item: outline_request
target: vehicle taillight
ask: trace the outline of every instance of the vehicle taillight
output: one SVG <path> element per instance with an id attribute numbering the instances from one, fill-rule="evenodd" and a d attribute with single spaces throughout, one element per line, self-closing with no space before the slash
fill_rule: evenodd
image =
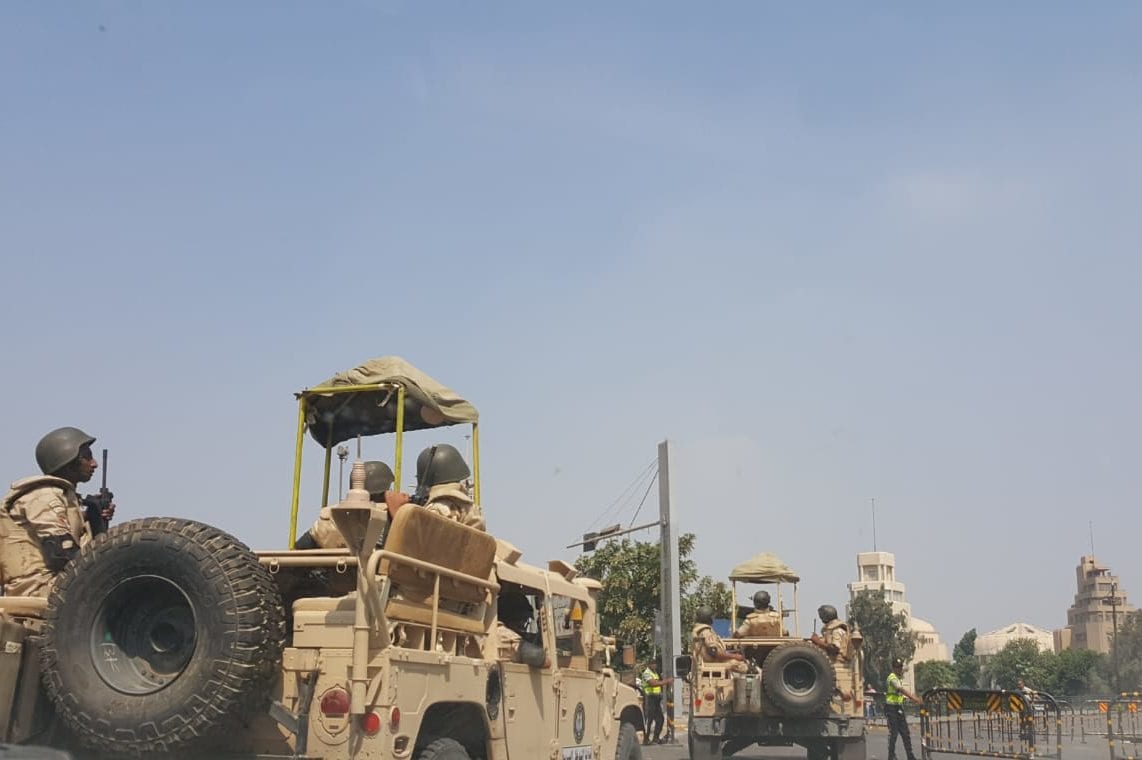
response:
<path id="1" fill-rule="evenodd" d="M 380 730 L 382 724 L 380 716 L 373 712 L 366 712 L 361 719 L 361 727 L 364 733 L 370 736 L 376 735 Z"/>
<path id="2" fill-rule="evenodd" d="M 350 696 L 347 691 L 339 687 L 335 687 L 324 693 L 321 698 L 320 706 L 320 710 L 322 714 L 327 716 L 348 714 L 350 710 Z"/>
<path id="3" fill-rule="evenodd" d="M 395 706 L 391 709 L 390 716 L 390 723 L 393 730 L 396 731 L 399 727 L 401 715 L 400 708 Z"/>

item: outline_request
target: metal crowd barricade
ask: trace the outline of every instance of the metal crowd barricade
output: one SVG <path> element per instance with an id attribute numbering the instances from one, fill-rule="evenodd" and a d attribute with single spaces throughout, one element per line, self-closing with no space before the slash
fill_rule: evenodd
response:
<path id="1" fill-rule="evenodd" d="M 1107 722 L 1110 706 L 1114 701 L 1113 697 L 1087 699 L 1081 702 L 1075 717 L 1081 742 L 1086 743 L 1088 736 L 1107 739 Z"/>
<path id="2" fill-rule="evenodd" d="M 1040 757 L 1062 758 L 1062 726 L 1058 704 L 1048 695 L 1043 695 L 1033 703 L 1023 693 L 1001 690 L 934 689 L 924 693 L 921 715 L 922 756 L 928 760 L 936 753 L 944 753 L 1024 760 Z"/>
<path id="3" fill-rule="evenodd" d="M 1138 746 L 1142 739 L 1142 693 L 1135 692 L 1123 694 L 1109 702 L 1106 714 L 1106 734 L 1108 741 L 1111 760 L 1139 760 Z"/>

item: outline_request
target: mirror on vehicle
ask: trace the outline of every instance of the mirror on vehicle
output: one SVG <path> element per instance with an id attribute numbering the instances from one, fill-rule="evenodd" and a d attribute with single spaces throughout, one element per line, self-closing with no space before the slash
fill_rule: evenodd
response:
<path id="1" fill-rule="evenodd" d="M 692 668 L 692 655 L 682 655 L 675 658 L 675 677 L 680 678 L 685 678 L 689 676 Z"/>

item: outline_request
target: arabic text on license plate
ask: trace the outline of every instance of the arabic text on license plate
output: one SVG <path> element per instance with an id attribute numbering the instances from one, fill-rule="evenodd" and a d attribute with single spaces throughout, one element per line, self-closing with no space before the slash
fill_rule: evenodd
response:
<path id="1" fill-rule="evenodd" d="M 562 760 L 595 760 L 592 746 L 578 746 L 576 747 L 568 747 L 562 749 Z"/>

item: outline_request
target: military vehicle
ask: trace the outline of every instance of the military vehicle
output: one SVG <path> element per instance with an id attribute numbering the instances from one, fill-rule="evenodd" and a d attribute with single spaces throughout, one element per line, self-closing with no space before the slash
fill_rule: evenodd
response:
<path id="1" fill-rule="evenodd" d="M 699 662 L 693 653 L 676 660 L 676 676 L 688 680 L 691 697 L 688 737 L 690 760 L 713 760 L 755 744 L 766 746 L 805 746 L 810 760 L 865 760 L 865 726 L 860 665 L 859 636 L 855 637 L 852 656 L 847 665 L 835 667 L 820 646 L 801 638 L 796 613 L 798 576 L 774 554 L 764 553 L 736 567 L 730 576 L 736 601 L 738 583 L 776 585 L 776 608 L 782 619 L 793 618 L 793 635 L 783 628 L 772 636 L 726 639 L 727 646 L 740 648 L 751 666 L 749 674 L 732 673 L 727 663 Z M 783 607 L 782 584 L 793 585 L 793 608 Z M 731 630 L 737 630 L 739 616 L 746 610 L 735 605 L 731 615 Z"/>
<path id="2" fill-rule="evenodd" d="M 1 597 L 0 742 L 47 744 L 72 750 L 77 757 L 215 757 L 364 758 L 427 760 L 633 760 L 641 757 L 637 736 L 644 724 L 636 690 L 620 683 L 610 665 L 616 642 L 597 629 L 596 604 L 600 585 L 559 560 L 533 567 L 508 542 L 410 504 L 392 518 L 364 491 L 364 464 L 357 459 L 347 496 L 328 509 L 346 547 L 253 552 L 224 531 L 187 519 L 160 517 L 128 521 L 95 538 L 58 577 L 48 599 Z M 471 425 L 471 489 L 479 502 L 479 418 L 473 405 L 398 357 L 375 359 L 300 393 L 289 542 L 295 544 L 307 434 L 325 450 L 320 504 L 328 504 L 333 447 L 363 436 L 395 434 L 393 469 L 399 491 L 405 432 L 462 424 Z M 532 627 L 521 632 L 517 657 L 500 655 L 507 640 L 497 619 L 498 598 L 524 595 L 534 614 Z"/>

